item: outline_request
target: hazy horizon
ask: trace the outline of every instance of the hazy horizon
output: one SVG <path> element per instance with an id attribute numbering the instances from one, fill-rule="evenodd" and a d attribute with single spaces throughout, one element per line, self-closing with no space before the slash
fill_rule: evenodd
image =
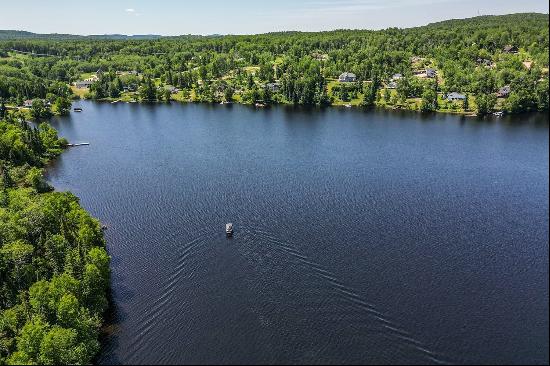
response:
<path id="1" fill-rule="evenodd" d="M 285 31 L 298 31 L 311 32 L 341 29 L 362 29 L 377 30 L 391 27 L 408 28 L 450 19 L 461 19 L 484 15 L 498 15 L 533 12 L 548 14 L 548 3 L 540 0 L 526 0 L 520 3 L 509 0 L 489 0 L 480 4 L 475 1 L 437 0 L 395 0 L 391 1 L 373 0 L 311 0 L 299 1 L 281 0 L 277 3 L 256 5 L 252 0 L 244 0 L 238 5 L 224 3 L 220 0 L 206 0 L 199 4 L 183 4 L 167 0 L 152 3 L 141 0 L 126 0 L 116 4 L 100 0 L 88 8 L 70 6 L 69 0 L 60 0 L 43 3 L 36 0 L 28 0 L 25 6 L 11 3 L 4 5 L 0 29 L 22 31 L 43 34 L 104 35 L 114 34 L 129 35 L 152 35 L 173 36 L 193 34 L 198 35 L 256 34 Z"/>

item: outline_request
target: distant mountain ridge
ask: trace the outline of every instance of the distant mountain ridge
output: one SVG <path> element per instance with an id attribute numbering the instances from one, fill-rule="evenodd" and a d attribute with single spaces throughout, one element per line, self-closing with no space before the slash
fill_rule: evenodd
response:
<path id="1" fill-rule="evenodd" d="M 21 39 L 48 39 L 69 40 L 73 39 L 78 40 L 88 39 L 109 40 L 155 40 L 163 37 L 164 36 L 151 34 L 141 35 L 129 35 L 115 34 L 95 35 L 81 36 L 83 35 L 61 34 L 54 33 L 52 34 L 39 34 L 26 31 L 8 30 L 0 30 L 0 40 Z"/>
<path id="2" fill-rule="evenodd" d="M 153 34 L 135 35 L 112 34 L 96 35 L 86 35 L 60 34 L 56 33 L 48 34 L 42 34 L 25 31 L 13 30 L 0 30 L 0 40 L 42 39 L 47 40 L 148 40 L 155 40 L 165 38 L 217 38 L 227 36 L 232 34 L 191 35 L 166 36 Z M 545 13 L 513 13 L 515 14 L 497 15 L 485 15 L 467 18 L 451 19 L 431 23 L 421 26 L 401 28 L 400 29 L 432 27 L 446 27 L 459 26 L 464 24 L 473 23 L 483 24 L 485 26 L 492 26 L 504 19 L 513 22 L 526 17 L 532 20 L 548 20 L 549 15 Z M 325 33 L 352 30 L 361 30 L 370 31 L 366 29 L 336 29 L 329 31 L 314 31 L 310 32 L 302 31 L 281 31 L 261 33 L 267 35 L 280 35 L 284 34 L 289 35 L 307 33 Z M 259 35 L 257 34 L 245 34 L 248 35 Z"/>

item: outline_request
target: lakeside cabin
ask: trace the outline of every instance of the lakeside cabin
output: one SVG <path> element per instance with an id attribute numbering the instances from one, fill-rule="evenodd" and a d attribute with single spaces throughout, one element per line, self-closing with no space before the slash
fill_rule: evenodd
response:
<path id="1" fill-rule="evenodd" d="M 27 108 L 31 108 L 33 103 L 33 100 L 25 100 L 23 104 L 24 107 Z"/>
<path id="2" fill-rule="evenodd" d="M 455 92 L 451 92 L 453 93 L 450 93 L 444 98 L 448 101 L 462 101 L 466 99 L 466 95 Z"/>
<path id="3" fill-rule="evenodd" d="M 510 86 L 505 86 L 501 88 L 500 88 L 498 92 L 497 93 L 497 97 L 502 98 L 506 98 L 510 95 L 511 91 L 511 90 Z"/>
<path id="4" fill-rule="evenodd" d="M 75 87 L 78 89 L 87 89 L 91 87 L 91 86 L 94 82 L 90 80 L 86 80 L 82 81 L 79 81 L 75 83 Z"/>
<path id="5" fill-rule="evenodd" d="M 354 82 L 357 80 L 357 76 L 355 74 L 347 72 L 343 72 L 339 77 L 339 82 Z"/>

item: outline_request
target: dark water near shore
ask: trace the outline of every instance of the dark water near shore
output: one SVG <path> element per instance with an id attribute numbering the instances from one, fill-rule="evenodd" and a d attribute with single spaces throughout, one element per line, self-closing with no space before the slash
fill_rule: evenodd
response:
<path id="1" fill-rule="evenodd" d="M 48 177 L 58 190 L 70 190 L 81 198 L 82 205 L 109 227 L 106 233 L 112 261 L 112 281 L 115 323 L 99 362 L 110 363 L 548 363 L 549 133 L 546 114 L 487 121 L 443 115 L 425 117 L 415 114 L 333 109 L 319 110 L 280 108 L 257 110 L 241 106 L 96 104 L 82 101 L 84 112 L 52 123 L 70 142 L 90 142 L 91 146 L 70 149 L 50 168 Z M 236 230 L 233 240 L 224 236 L 225 223 L 234 222 Z"/>

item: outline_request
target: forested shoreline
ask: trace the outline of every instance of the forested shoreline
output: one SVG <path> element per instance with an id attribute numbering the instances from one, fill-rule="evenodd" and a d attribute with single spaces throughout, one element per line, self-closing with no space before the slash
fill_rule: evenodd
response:
<path id="1" fill-rule="evenodd" d="M 58 138 L 57 131 L 44 122 L 37 127 L 26 121 L 26 114 L 22 112 L 10 112 L 1 107 L 0 112 L 0 353 L 0 364 L 90 364 L 100 350 L 99 333 L 108 303 L 107 296 L 110 274 L 110 260 L 105 248 L 105 241 L 100 223 L 89 215 L 79 204 L 79 199 L 70 193 L 54 192 L 43 176 L 45 165 L 56 158 L 67 146 L 67 140 Z"/>
<path id="2" fill-rule="evenodd" d="M 346 30 L 312 33 L 290 32 L 250 35 L 161 37 L 149 39 L 81 37 L 59 35 L 52 37 L 13 32 L 5 32 L 0 38 L 0 98 L 10 108 L 28 108 L 35 118 L 46 118 L 50 113 L 67 114 L 72 98 L 133 102 L 171 101 L 219 103 L 239 103 L 263 106 L 272 104 L 361 106 L 485 115 L 498 111 L 513 113 L 548 110 L 548 15 L 527 13 L 498 16 L 485 16 L 461 20 L 452 20 L 409 29 L 392 28 L 380 31 Z"/>

